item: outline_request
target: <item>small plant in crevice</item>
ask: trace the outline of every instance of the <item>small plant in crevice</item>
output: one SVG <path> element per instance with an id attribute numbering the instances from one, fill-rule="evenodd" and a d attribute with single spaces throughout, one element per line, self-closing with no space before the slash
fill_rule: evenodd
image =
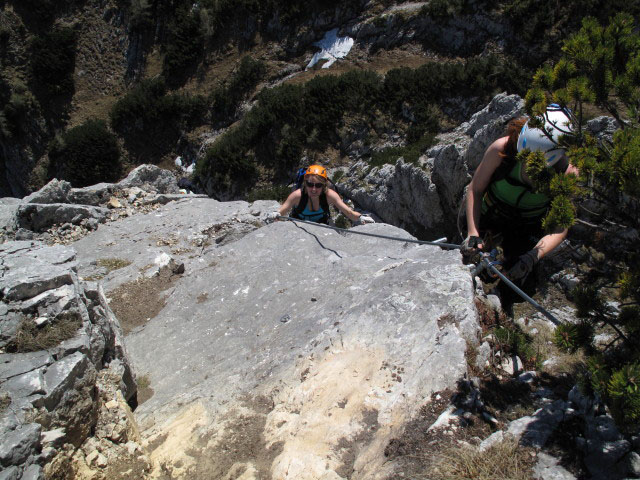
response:
<path id="1" fill-rule="evenodd" d="M 59 315 L 49 323 L 43 326 L 39 326 L 31 319 L 24 319 L 19 325 L 17 331 L 7 347 L 7 351 L 14 353 L 31 352 L 41 350 L 45 350 L 59 345 L 63 341 L 72 338 L 81 326 L 82 322 L 80 315 L 76 312 L 69 311 Z"/>
<path id="2" fill-rule="evenodd" d="M 102 258 L 96 260 L 96 264 L 100 267 L 102 267 L 106 269 L 108 273 L 115 270 L 123 268 L 131 264 L 131 261 L 125 259 L 113 258 Z"/>
<path id="3" fill-rule="evenodd" d="M 508 327 L 504 326 L 500 326 L 494 329 L 493 332 L 498 347 L 503 354 L 516 355 L 523 361 L 527 367 L 539 367 L 543 360 L 540 356 L 540 353 L 535 350 L 532 345 L 532 338 L 521 330 L 518 326 L 514 325 Z"/>

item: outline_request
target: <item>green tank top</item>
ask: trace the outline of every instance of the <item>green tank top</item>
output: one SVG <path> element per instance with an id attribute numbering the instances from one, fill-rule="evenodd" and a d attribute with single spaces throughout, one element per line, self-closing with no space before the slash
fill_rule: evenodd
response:
<path id="1" fill-rule="evenodd" d="M 482 211 L 483 215 L 490 212 L 506 219 L 527 221 L 527 223 L 539 220 L 546 214 L 550 201 L 546 195 L 534 192 L 531 186 L 525 183 L 522 178 L 522 162 L 516 161 L 510 172 L 503 178 L 492 181 L 483 198 Z"/>

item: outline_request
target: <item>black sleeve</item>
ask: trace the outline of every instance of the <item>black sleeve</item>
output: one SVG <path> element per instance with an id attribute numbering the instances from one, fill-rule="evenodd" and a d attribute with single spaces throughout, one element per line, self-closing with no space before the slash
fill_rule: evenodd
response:
<path id="1" fill-rule="evenodd" d="M 568 168 L 569 164 L 568 158 L 564 154 L 563 157 L 553 166 L 554 170 L 558 173 L 565 173 Z"/>

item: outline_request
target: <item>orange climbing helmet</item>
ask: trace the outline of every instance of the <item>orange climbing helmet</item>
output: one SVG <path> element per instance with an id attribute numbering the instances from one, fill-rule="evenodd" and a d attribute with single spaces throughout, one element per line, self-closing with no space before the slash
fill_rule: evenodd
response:
<path id="1" fill-rule="evenodd" d="M 326 168 L 319 165 L 312 165 L 307 168 L 305 173 L 305 177 L 309 175 L 316 175 L 321 177 L 327 180 L 327 177 Z"/>

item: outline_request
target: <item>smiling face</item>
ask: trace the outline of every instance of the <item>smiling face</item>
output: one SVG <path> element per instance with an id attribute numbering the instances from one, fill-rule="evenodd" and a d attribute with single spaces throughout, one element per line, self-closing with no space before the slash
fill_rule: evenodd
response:
<path id="1" fill-rule="evenodd" d="M 304 180 L 305 184 L 305 188 L 308 195 L 312 197 L 318 197 L 324 190 L 326 184 L 325 179 L 319 176 L 315 175 L 307 175 Z"/>

